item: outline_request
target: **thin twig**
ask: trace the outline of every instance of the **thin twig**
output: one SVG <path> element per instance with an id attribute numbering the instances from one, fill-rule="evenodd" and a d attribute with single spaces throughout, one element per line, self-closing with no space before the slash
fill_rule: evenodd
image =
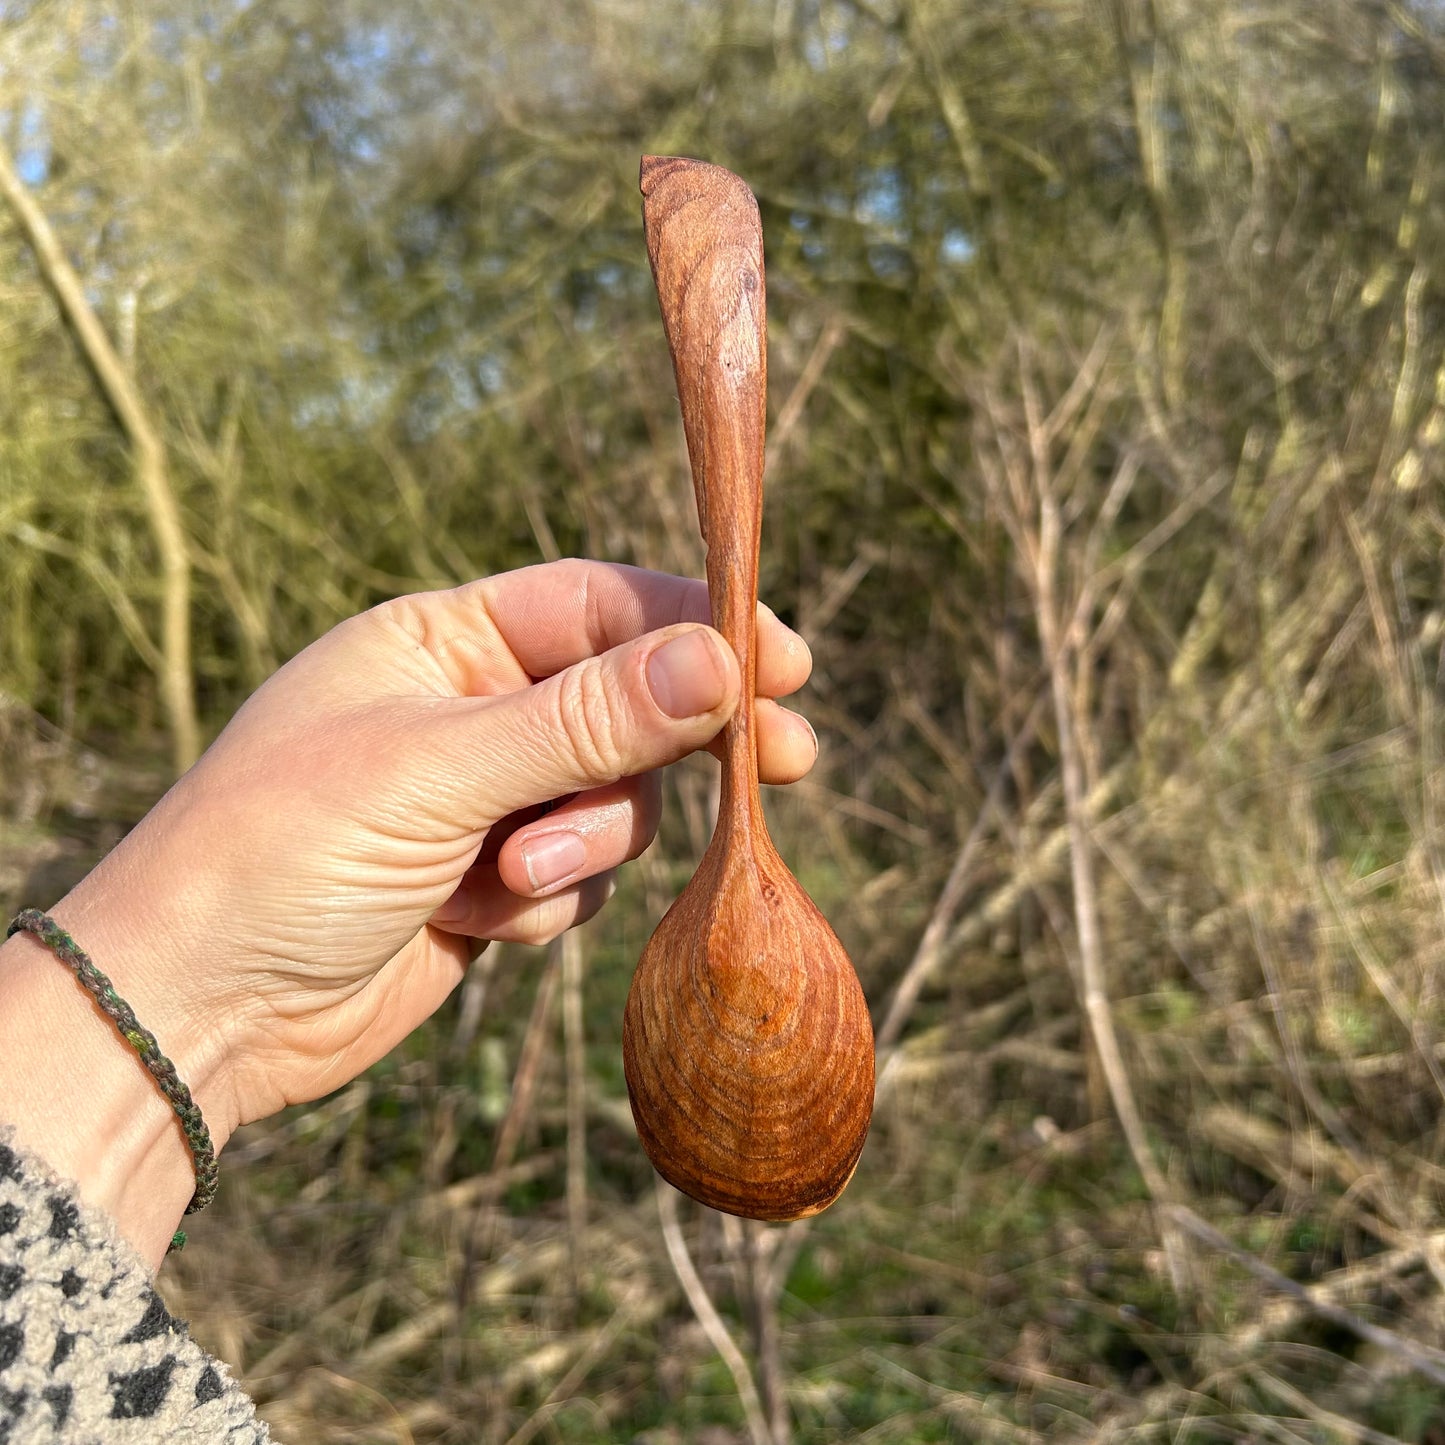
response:
<path id="1" fill-rule="evenodd" d="M 603 1327 L 595 1332 L 571 1367 L 549 1392 L 540 1405 L 506 1441 L 504 1445 L 525 1445 L 549 1424 L 559 1408 L 567 1403 L 592 1368 L 611 1346 L 624 1328 L 633 1323 L 638 1312 L 635 1302 L 625 1302 L 614 1313 Z"/>
<path id="2" fill-rule="evenodd" d="M 560 973 L 560 947 L 555 943 L 548 949 L 547 960 L 539 980 L 531 1014 L 519 1053 L 508 1107 L 499 1127 L 490 1172 L 496 1176 L 503 1175 L 510 1165 L 526 1121 L 530 1113 L 546 1039 L 546 1025 Z M 459 1314 L 465 1310 L 470 1296 L 472 1278 L 483 1249 L 486 1221 L 492 1213 L 493 1195 L 479 1195 L 468 1230 L 456 1288 L 456 1307 Z"/>
<path id="3" fill-rule="evenodd" d="M 953 925 L 972 875 L 973 864 L 1018 756 L 1031 743 L 1043 709 L 1040 697 L 1011 741 L 1006 755 L 997 768 L 979 812 L 961 846 L 910 961 L 899 980 L 876 1035 L 875 1046 L 881 1055 L 894 1047 L 921 992 L 945 952 Z M 880 1088 L 888 1065 L 886 1060 L 880 1074 Z"/>
<path id="4" fill-rule="evenodd" d="M 775 1445 L 751 1371 L 724 1323 L 695 1268 L 682 1235 L 677 1210 L 677 1193 L 659 1178 L 656 1182 L 657 1201 L 663 1239 L 676 1276 L 697 1319 L 734 1380 L 753 1445 Z"/>
<path id="5" fill-rule="evenodd" d="M 818 384 L 833 353 L 849 332 L 846 320 L 840 315 L 835 315 L 825 323 L 804 366 L 770 430 L 765 457 L 765 469 L 770 472 L 800 419 L 807 401 Z"/>
<path id="6" fill-rule="evenodd" d="M 566 1192 L 573 1293 L 580 1298 L 585 1270 L 584 1240 L 587 1218 L 586 1049 L 583 1002 L 583 979 L 586 963 L 584 944 L 580 929 L 570 929 L 561 936 L 562 1008 L 566 1078 L 567 1149 Z"/>
<path id="7" fill-rule="evenodd" d="M 1081 1000 L 1110 1096 L 1134 1161 L 1152 1197 L 1159 1203 L 1170 1198 L 1170 1187 L 1155 1160 L 1120 1047 L 1106 982 L 1091 841 L 1087 821 L 1087 801 L 1071 695 L 1070 670 L 1071 640 L 1060 631 L 1062 609 L 1056 596 L 1062 526 L 1048 455 L 1048 442 L 1040 421 L 1027 358 L 1020 363 L 1038 508 L 1038 529 L 1031 553 L 1036 561 L 1029 582 L 1053 699 L 1068 838 Z"/>
<path id="8" fill-rule="evenodd" d="M 1393 1331 L 1373 1324 L 1276 1270 L 1258 1257 L 1239 1247 L 1185 1205 L 1172 1204 L 1165 1207 L 1165 1212 L 1178 1227 L 1231 1259 L 1268 1286 L 1292 1298 L 1319 1317 L 1353 1333 L 1358 1337 L 1395 1357 L 1438 1385 L 1445 1386 L 1445 1353 Z"/>
<path id="9" fill-rule="evenodd" d="M 751 1308 L 754 1354 L 757 1364 L 760 1397 L 774 1445 L 791 1445 L 792 1431 L 786 1391 L 777 1308 L 780 1283 L 773 1272 L 773 1255 L 783 1236 L 776 1228 L 763 1222 L 743 1221 L 742 1239 L 746 1266 L 748 1302 Z"/>

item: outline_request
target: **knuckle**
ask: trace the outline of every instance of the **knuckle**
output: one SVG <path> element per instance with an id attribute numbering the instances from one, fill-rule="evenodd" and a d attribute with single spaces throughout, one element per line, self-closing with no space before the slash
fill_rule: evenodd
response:
<path id="1" fill-rule="evenodd" d="M 508 941 L 534 947 L 540 947 L 549 944 L 559 938 L 569 925 L 562 921 L 553 914 L 544 918 L 532 918 L 518 925 L 513 931 Z"/>
<path id="2" fill-rule="evenodd" d="M 567 894 L 551 899 L 539 900 L 516 917 L 506 931 L 506 936 L 503 941 L 534 946 L 549 944 L 579 921 L 576 894 Z"/>
<path id="3" fill-rule="evenodd" d="M 625 720 L 626 706 L 607 670 L 596 665 L 582 665 L 571 669 L 560 677 L 556 697 L 557 722 L 569 756 L 577 763 L 585 777 L 595 782 L 607 782 L 626 775 L 625 755 L 618 741 L 618 733 Z"/>

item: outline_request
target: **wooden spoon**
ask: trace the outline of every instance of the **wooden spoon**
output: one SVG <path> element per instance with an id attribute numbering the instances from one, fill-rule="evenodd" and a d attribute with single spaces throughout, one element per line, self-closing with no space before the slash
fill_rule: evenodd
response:
<path id="1" fill-rule="evenodd" d="M 825 919 L 783 863 L 767 834 L 759 793 L 754 717 L 756 616 L 766 392 L 766 323 L 761 228 L 755 199 L 737 175 L 687 158 L 643 157 L 644 231 L 673 360 L 704 541 L 713 620 L 736 654 L 743 676 L 743 701 L 723 734 L 722 788 L 716 831 L 695 875 L 661 921 L 636 970 L 624 1014 L 623 1057 L 633 1115 L 646 1152 L 665 1179 L 704 1204 L 745 1217 L 783 1221 L 817 1213 L 839 1196 L 854 1171 L 869 1126 L 874 1092 L 873 1036 L 866 1001 L 851 962 Z"/>

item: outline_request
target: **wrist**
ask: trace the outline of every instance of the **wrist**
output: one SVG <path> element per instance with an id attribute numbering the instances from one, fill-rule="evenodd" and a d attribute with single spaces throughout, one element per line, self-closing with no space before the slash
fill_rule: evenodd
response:
<path id="1" fill-rule="evenodd" d="M 235 1030 L 227 1026 L 232 1011 L 218 999 L 211 939 L 199 917 L 201 910 L 182 888 L 152 887 L 150 879 L 167 876 L 163 869 L 133 870 L 123 855 L 129 839 L 48 912 L 104 972 L 144 1028 L 150 1031 L 201 1109 L 218 1150 L 241 1122 L 234 1098 Z M 91 1010 L 114 1036 L 123 1060 L 134 1060 L 142 1079 L 175 1117 L 157 1084 L 113 1022 L 91 1004 Z M 53 964 L 85 1003 L 90 999 L 67 966 L 55 959 Z"/>
<path id="2" fill-rule="evenodd" d="M 195 1155 L 174 1106 L 132 1042 L 52 946 L 26 931 L 0 945 L 0 1120 L 14 1124 L 19 1141 L 46 1160 L 56 1172 L 75 1182 L 83 1199 L 109 1212 L 126 1237 L 153 1263 L 158 1262 L 197 1187 Z M 198 1018 L 186 977 L 191 963 L 157 922 L 147 927 L 124 905 L 124 890 L 107 889 L 95 873 L 51 911 L 51 916 L 93 960 L 172 1064 L 205 1121 L 218 1152 L 236 1124 L 227 1051 L 212 1020 Z"/>

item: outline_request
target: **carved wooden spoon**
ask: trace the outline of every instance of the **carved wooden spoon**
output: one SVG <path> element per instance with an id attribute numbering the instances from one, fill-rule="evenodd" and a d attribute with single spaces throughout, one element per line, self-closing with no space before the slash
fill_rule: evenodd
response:
<path id="1" fill-rule="evenodd" d="M 868 1130 L 874 1093 L 873 1035 L 866 1002 L 851 962 L 825 919 L 783 863 L 767 834 L 759 793 L 754 718 L 756 616 L 766 392 L 766 321 L 761 229 L 755 199 L 739 177 L 715 166 L 680 158 L 643 157 L 644 230 L 673 360 L 704 541 L 713 621 L 736 653 L 743 677 L 743 701 L 723 734 L 722 792 L 716 831 L 695 875 L 663 919 L 642 955 L 626 1003 L 623 1037 L 624 1066 L 634 1117 L 644 1147 L 658 1171 L 678 1189 L 719 1210 L 758 1219 L 785 1220 L 815 1214 L 839 1196 L 854 1171 Z"/>

